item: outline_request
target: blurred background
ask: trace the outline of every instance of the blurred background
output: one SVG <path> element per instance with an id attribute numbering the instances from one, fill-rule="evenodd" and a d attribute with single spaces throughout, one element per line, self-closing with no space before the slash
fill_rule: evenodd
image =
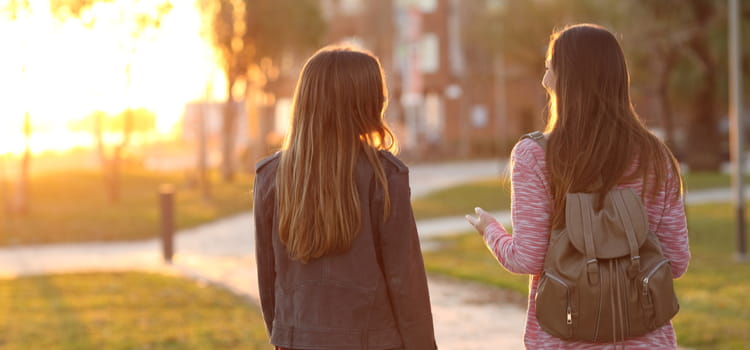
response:
<path id="1" fill-rule="evenodd" d="M 691 241 L 707 244 L 706 276 L 715 275 L 721 260 L 726 280 L 734 282 L 726 305 L 700 304 L 694 309 L 725 307 L 729 314 L 717 314 L 717 330 L 685 332 L 678 341 L 692 347 L 747 349 L 750 339 L 739 331 L 750 326 L 750 303 L 734 296 L 750 292 L 750 270 L 728 258 L 735 249 L 729 203 L 729 145 L 728 0 L 179 0 L 0 0 L 0 277 L 0 334 L 0 348 L 17 349 L 48 348 L 195 348 L 262 348 L 266 341 L 253 299 L 253 285 L 235 281 L 253 279 L 251 197 L 254 163 L 278 149 L 288 128 L 294 85 L 305 60 L 322 45 L 343 43 L 368 49 L 381 59 L 391 97 L 386 117 L 401 143 L 401 156 L 413 167 L 412 182 L 417 219 L 450 217 L 469 212 L 478 202 L 501 213 L 508 209 L 508 187 L 502 171 L 510 150 L 521 135 L 545 127 L 546 97 L 541 84 L 548 38 L 554 29 L 581 22 L 599 23 L 614 32 L 623 46 L 631 74 L 631 94 L 637 111 L 654 133 L 666 141 L 684 166 L 689 191 L 695 189 L 698 214 L 692 214 Z M 157 199 L 157 188 L 166 183 L 174 185 L 174 228 L 180 237 L 203 237 L 177 244 L 174 265 L 162 266 L 158 239 L 164 212 Z M 432 272 L 467 278 L 466 273 L 452 270 L 482 246 L 464 247 L 467 237 L 459 235 L 435 245 L 440 248 L 425 256 Z M 750 1 L 740 0 L 741 65 L 743 86 L 750 87 Z M 507 285 L 505 274 L 495 278 L 472 278 L 520 295 L 525 283 Z M 112 312 L 112 304 L 142 310 L 131 315 Z M 687 311 L 685 330 L 706 314 Z M 696 278 L 692 295 L 703 295 L 707 281 Z M 458 339 L 447 348 L 482 349 Z M 176 321 L 163 332 L 153 332 L 156 323 Z M 696 226 L 721 233 L 692 236 Z M 168 313 L 170 309 L 191 310 L 196 317 Z M 465 231 L 449 225 L 440 234 Z M 44 329 L 59 329 L 55 335 L 40 335 Z M 134 328 L 144 337 L 126 338 Z M 228 314 L 237 322 L 221 323 Z M 225 237 L 215 231 L 237 233 Z"/>

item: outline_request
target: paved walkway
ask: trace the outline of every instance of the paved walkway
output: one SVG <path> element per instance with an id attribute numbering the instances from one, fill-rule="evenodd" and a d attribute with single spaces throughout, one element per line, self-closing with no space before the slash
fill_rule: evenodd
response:
<path id="1" fill-rule="evenodd" d="M 0 276 L 7 276 L 84 271 L 142 270 L 181 274 L 200 280 L 221 285 L 237 293 L 249 296 L 258 301 L 255 266 L 252 215 L 244 214 L 183 231 L 176 236 L 174 264 L 166 267 L 161 261 L 159 242 L 155 239 L 137 242 L 65 244 L 5 248 L 0 250 Z M 466 284 L 447 279 L 431 277 L 429 281 L 438 344 L 447 349 L 483 350 L 488 349 L 523 349 L 521 338 L 525 316 L 524 309 L 516 304 L 497 302 L 501 297 L 492 295 L 503 293 L 473 284 Z M 418 224 L 423 238 L 471 229 L 463 218 L 422 221 Z M 445 225 L 446 231 L 439 230 L 441 225 Z"/>
<path id="2" fill-rule="evenodd" d="M 176 236 L 174 264 L 166 265 L 161 262 L 159 242 L 155 239 L 133 242 L 63 244 L 40 246 L 25 246 L 0 249 L 0 277 L 61 272 L 87 271 L 142 270 L 186 275 L 199 280 L 222 285 L 237 293 L 249 296 L 257 301 L 257 279 L 255 268 L 252 215 L 248 213 L 224 219 L 181 232 Z M 507 302 L 506 293 L 477 284 L 430 276 L 429 281 L 438 344 L 444 349 L 471 350 L 498 349 L 523 349 L 522 338 L 526 310 L 517 302 Z M 500 172 L 498 162 L 477 162 L 469 173 L 462 164 L 414 166 L 411 171 L 413 194 L 419 195 L 444 187 L 478 178 L 496 176 Z M 418 226 L 424 249 L 430 249 L 429 238 L 471 229 L 462 216 L 420 221 Z M 691 204 L 729 201 L 731 193 L 726 189 L 693 192 L 686 197 Z M 492 214 L 508 226 L 509 212 L 499 212 Z M 453 169 L 463 169 L 463 174 Z M 445 177 L 437 176 L 445 172 Z"/>

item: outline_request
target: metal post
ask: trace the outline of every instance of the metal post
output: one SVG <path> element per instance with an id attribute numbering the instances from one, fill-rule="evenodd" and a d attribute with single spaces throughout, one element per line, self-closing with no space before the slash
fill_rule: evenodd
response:
<path id="1" fill-rule="evenodd" d="M 742 262 L 747 260 L 746 248 L 745 227 L 744 174 L 744 147 L 743 140 L 745 129 L 743 114 L 744 110 L 742 102 L 742 73 L 740 63 L 740 9 L 738 0 L 729 0 L 728 14 L 729 18 L 729 105 L 729 112 L 731 125 L 730 132 L 731 153 L 733 165 L 732 178 L 732 185 L 735 196 L 734 200 L 737 218 L 737 259 Z"/>
<path id="2" fill-rule="evenodd" d="M 170 264 L 172 263 L 173 251 L 174 221 L 174 187 L 169 184 L 160 185 L 159 194 L 161 225 L 162 250 L 164 261 Z"/>

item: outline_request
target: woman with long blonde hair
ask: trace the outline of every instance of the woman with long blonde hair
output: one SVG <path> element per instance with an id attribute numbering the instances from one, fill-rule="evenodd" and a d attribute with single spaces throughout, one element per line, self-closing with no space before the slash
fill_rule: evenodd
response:
<path id="1" fill-rule="evenodd" d="M 261 305 L 271 343 L 281 349 L 435 349 L 431 310 L 424 267 L 410 200 L 408 168 L 389 151 L 395 147 L 395 138 L 382 117 L 388 100 L 381 66 L 376 57 L 365 51 L 341 47 L 325 47 L 311 57 L 304 66 L 296 87 L 291 128 L 282 151 L 258 163 L 254 190 L 255 242 Z"/>
<path id="2" fill-rule="evenodd" d="M 627 324 L 621 303 L 612 317 L 588 319 L 575 308 L 584 304 L 594 304 L 604 311 L 615 307 L 614 296 L 599 295 L 590 299 L 579 298 L 573 286 L 557 305 L 562 305 L 559 319 L 553 320 L 567 327 L 568 334 L 558 337 L 551 334 L 552 328 L 544 328 L 540 316 L 553 310 L 543 310 L 538 298 L 544 285 L 541 281 L 548 275 L 549 286 L 566 282 L 549 274 L 548 269 L 560 269 L 555 260 L 546 262 L 556 241 L 550 238 L 552 233 L 559 240 L 571 219 L 576 224 L 584 220 L 569 213 L 575 213 L 576 207 L 566 212 L 567 198 L 580 198 L 571 196 L 590 196 L 597 215 L 602 212 L 605 199 L 615 190 L 630 193 L 635 207 L 646 208 L 641 211 L 633 211 L 658 241 L 653 243 L 668 261 L 664 271 L 665 279 L 678 278 L 686 271 L 690 257 L 679 167 L 668 147 L 647 129 L 634 110 L 630 100 L 628 72 L 622 49 L 613 34 L 599 25 L 582 24 L 565 28 L 552 34 L 547 53 L 547 71 L 542 82 L 550 97 L 549 119 L 545 134 L 537 133 L 518 142 L 512 153 L 512 199 L 511 212 L 513 231 L 512 236 L 487 213 L 477 208 L 478 217 L 466 216 L 470 223 L 482 234 L 487 246 L 503 267 L 512 272 L 530 275 L 530 288 L 524 341 L 528 349 L 611 349 L 613 342 L 629 349 L 676 349 L 675 331 L 667 318 L 666 324 L 657 324 L 647 333 L 628 337 L 622 335 L 641 325 Z M 626 274 L 631 278 L 611 290 L 639 291 L 623 296 L 633 300 L 649 301 L 640 297 L 641 270 L 635 269 Z M 598 259 L 574 260 L 578 267 L 585 264 L 586 268 L 573 273 L 594 272 L 589 278 L 592 284 L 614 284 L 612 280 L 597 279 Z M 598 324 L 601 320 L 612 332 L 599 332 L 598 326 L 583 330 L 594 334 L 591 342 L 578 340 L 574 336 L 578 324 Z M 632 266 L 638 266 L 639 256 L 631 254 Z M 600 344 L 597 339 L 607 339 L 612 334 L 612 342 Z M 587 241 L 585 250 L 595 246 Z M 646 278 L 642 282 L 646 287 L 650 280 Z"/>

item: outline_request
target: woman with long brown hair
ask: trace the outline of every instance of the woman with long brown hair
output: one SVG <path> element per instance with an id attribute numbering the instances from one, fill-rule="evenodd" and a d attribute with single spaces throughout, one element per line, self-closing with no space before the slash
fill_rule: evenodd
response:
<path id="1" fill-rule="evenodd" d="M 549 118 L 545 133 L 536 134 L 537 140 L 526 138 L 517 143 L 512 153 L 512 236 L 488 214 L 477 207 L 478 217 L 467 216 L 468 220 L 483 236 L 487 246 L 503 267 L 512 272 L 531 275 L 527 320 L 524 341 L 528 349 L 609 349 L 613 345 L 554 337 L 540 324 L 539 315 L 547 310 L 536 309 L 540 282 L 549 264 L 545 264 L 551 242 L 549 235 L 566 229 L 566 197 L 572 194 L 595 194 L 597 210 L 602 210 L 602 203 L 613 190 L 633 191 L 639 206 L 645 207 L 643 223 L 657 239 L 662 253 L 671 265 L 671 277 L 678 278 L 686 271 L 690 255 L 678 163 L 664 143 L 647 129 L 634 110 L 629 97 L 629 76 L 622 49 L 614 36 L 606 29 L 598 25 L 582 24 L 565 28 L 552 34 L 547 53 L 547 71 L 542 82 L 549 94 Z M 675 333 L 669 321 L 654 330 L 640 336 L 613 338 L 627 349 L 676 349 Z M 570 293 L 567 314 L 567 327 L 573 327 L 585 316 L 570 310 L 570 303 L 594 303 L 594 300 L 578 300 Z M 623 322 L 623 312 L 619 312 L 619 321 L 612 315 L 611 320 L 618 332 L 631 326 Z M 601 306 L 609 310 L 609 299 L 601 297 Z M 596 258 L 579 264 L 597 263 Z M 632 255 L 634 264 L 641 257 Z M 565 325 L 564 305 L 561 321 Z M 594 278 L 595 283 L 607 283 L 612 281 L 600 281 Z M 618 286 L 618 291 L 626 287 Z"/>
<path id="2" fill-rule="evenodd" d="M 320 50 L 307 61 L 300 75 L 295 93 L 291 128 L 282 151 L 256 164 L 254 207 L 258 280 L 263 314 L 272 344 L 281 349 L 435 349 L 431 310 L 425 272 L 410 200 L 408 168 L 389 151 L 395 147 L 395 140 L 383 117 L 388 98 L 382 70 L 378 59 L 364 51 L 341 47 L 328 47 Z"/>

